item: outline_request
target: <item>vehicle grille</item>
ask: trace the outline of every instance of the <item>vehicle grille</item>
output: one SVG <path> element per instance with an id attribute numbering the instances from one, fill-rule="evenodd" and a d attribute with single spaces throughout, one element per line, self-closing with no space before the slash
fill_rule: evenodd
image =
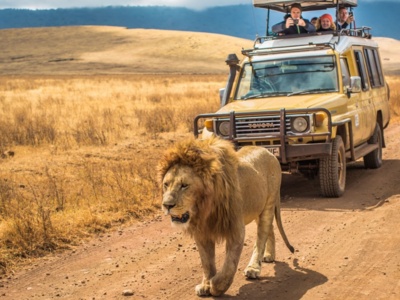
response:
<path id="1" fill-rule="evenodd" d="M 237 137 L 254 136 L 263 136 L 271 134 L 279 134 L 280 130 L 280 120 L 279 116 L 264 116 L 262 117 L 254 117 L 240 118 L 236 118 L 236 125 L 235 123 L 236 135 Z M 290 120 L 286 117 L 286 130 L 290 132 Z"/>

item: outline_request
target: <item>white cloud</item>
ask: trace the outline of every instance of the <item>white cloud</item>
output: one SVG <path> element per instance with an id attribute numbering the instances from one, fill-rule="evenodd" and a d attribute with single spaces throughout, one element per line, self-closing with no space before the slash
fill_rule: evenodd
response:
<path id="1" fill-rule="evenodd" d="M 63 0 L 59 1 L 49 0 L 6 0 L 0 2 L 0 9 L 9 8 L 17 8 L 40 9 L 62 8 L 85 7 L 117 6 L 164 6 L 185 7 L 193 9 L 203 9 L 209 7 L 230 5 L 245 4 L 252 5 L 252 0 L 219 0 L 218 2 L 214 0 Z"/>

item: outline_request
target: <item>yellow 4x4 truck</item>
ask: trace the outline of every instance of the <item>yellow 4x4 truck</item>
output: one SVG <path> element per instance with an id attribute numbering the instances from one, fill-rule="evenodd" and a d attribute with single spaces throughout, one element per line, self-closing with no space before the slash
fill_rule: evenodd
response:
<path id="1" fill-rule="evenodd" d="M 225 62 L 229 65 L 230 71 L 226 87 L 221 94 L 221 108 L 215 113 L 197 115 L 194 122 L 194 133 L 196 137 L 207 138 L 213 135 L 232 141 L 238 149 L 250 145 L 265 147 L 275 154 L 281 163 L 282 171 L 292 173 L 300 173 L 310 178 L 319 178 L 321 194 L 327 197 L 339 197 L 345 192 L 346 174 L 346 164 L 362 158 L 366 168 L 379 168 L 382 163 L 382 149 L 385 145 L 384 130 L 389 125 L 389 88 L 384 79 L 378 44 L 371 39 L 370 28 L 364 27 L 324 33 L 316 33 L 282 36 L 268 36 L 256 39 L 253 48 L 242 50 L 245 59 L 240 64 L 236 54 L 230 54 Z M 304 10 L 326 9 L 341 5 L 351 8 L 357 6 L 357 0 L 330 0 L 328 1 L 295 1 L 301 3 Z M 287 12 L 293 1 L 270 1 L 252 0 L 255 6 Z"/>

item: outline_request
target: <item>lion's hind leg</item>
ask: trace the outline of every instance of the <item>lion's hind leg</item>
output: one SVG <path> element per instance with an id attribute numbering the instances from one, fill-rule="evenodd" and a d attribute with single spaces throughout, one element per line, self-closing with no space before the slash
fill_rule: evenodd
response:
<path id="1" fill-rule="evenodd" d="M 270 263 L 274 262 L 275 260 L 275 237 L 273 229 L 273 225 L 271 223 L 271 229 L 270 227 L 269 233 L 266 244 L 265 252 L 264 253 L 263 262 Z"/>
<path id="2" fill-rule="evenodd" d="M 265 260 L 265 256 L 264 252 L 267 251 L 269 258 L 274 260 L 275 256 L 275 241 L 273 232 L 273 228 L 272 224 L 274 216 L 273 212 L 273 208 L 267 207 L 263 212 L 260 218 L 257 223 L 257 240 L 255 244 L 253 249 L 253 253 L 249 263 L 245 270 L 245 276 L 251 279 L 255 279 L 259 277 L 261 272 L 262 261 Z"/>

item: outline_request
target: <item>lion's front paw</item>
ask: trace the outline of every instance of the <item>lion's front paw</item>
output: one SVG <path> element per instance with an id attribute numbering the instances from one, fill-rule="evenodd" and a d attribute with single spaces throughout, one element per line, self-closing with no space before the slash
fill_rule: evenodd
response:
<path id="1" fill-rule="evenodd" d="M 228 275 L 223 273 L 217 273 L 211 280 L 211 295 L 214 296 L 220 296 L 226 292 L 229 288 L 233 281 L 233 276 Z"/>
<path id="2" fill-rule="evenodd" d="M 244 273 L 247 278 L 252 279 L 256 279 L 260 276 L 261 270 L 260 268 L 257 268 L 253 266 L 248 265 Z"/>
<path id="3" fill-rule="evenodd" d="M 210 287 L 210 285 L 206 285 L 202 283 L 203 284 L 199 284 L 195 287 L 195 291 L 197 295 L 198 296 L 202 297 L 211 296 Z"/>

